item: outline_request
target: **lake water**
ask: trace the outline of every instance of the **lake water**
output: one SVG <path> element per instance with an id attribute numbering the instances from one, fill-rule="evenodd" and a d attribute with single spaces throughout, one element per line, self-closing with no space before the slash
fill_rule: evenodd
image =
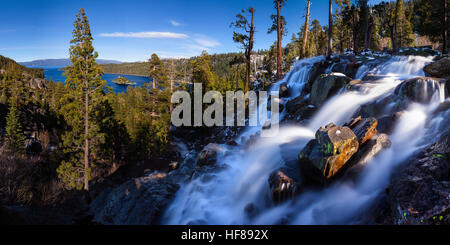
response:
<path id="1" fill-rule="evenodd" d="M 142 76 L 127 75 L 111 74 L 104 74 L 102 78 L 102 79 L 107 81 L 107 85 L 111 87 L 115 93 L 118 93 L 125 92 L 128 86 L 141 86 L 145 83 L 149 83 L 152 81 L 150 78 Z M 50 80 L 52 80 L 56 82 L 60 82 L 64 83 L 67 77 L 63 76 L 63 72 L 60 67 L 41 67 L 44 69 L 44 73 L 45 79 Z M 114 83 L 113 80 L 120 76 L 124 77 L 131 81 L 136 83 L 136 85 L 119 85 Z"/>

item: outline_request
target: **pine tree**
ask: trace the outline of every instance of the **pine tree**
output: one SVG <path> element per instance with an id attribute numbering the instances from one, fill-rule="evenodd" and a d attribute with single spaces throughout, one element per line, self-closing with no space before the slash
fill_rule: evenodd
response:
<path id="1" fill-rule="evenodd" d="M 273 23 L 271 27 L 269 28 L 268 33 L 269 34 L 275 31 L 277 31 L 277 78 L 279 81 L 282 77 L 282 66 L 283 62 L 282 49 L 282 40 L 283 36 L 287 34 L 286 22 L 285 18 L 281 14 L 281 10 L 287 0 L 274 0 L 274 7 L 277 11 L 277 15 L 271 15 L 271 18 Z"/>
<path id="2" fill-rule="evenodd" d="M 339 47 L 339 51 L 344 52 L 345 48 L 350 49 L 351 38 L 350 35 L 350 29 L 348 23 L 345 22 L 346 15 L 348 11 L 351 6 L 351 1 L 349 0 L 336 0 L 336 3 L 338 7 L 336 10 L 335 19 L 335 24 L 338 37 L 337 42 Z"/>
<path id="3" fill-rule="evenodd" d="M 152 110 L 151 115 L 154 121 L 158 117 L 160 117 L 160 109 L 158 105 L 158 100 L 165 98 L 161 98 L 168 94 L 161 91 L 169 87 L 169 78 L 163 63 L 160 59 L 156 54 L 152 54 L 148 64 L 150 64 L 149 71 L 149 76 L 152 80 L 152 86 L 151 90 L 152 98 Z"/>
<path id="4" fill-rule="evenodd" d="M 25 141 L 22 128 L 19 117 L 16 103 L 12 102 L 13 103 L 10 103 L 9 111 L 6 118 L 6 141 L 7 147 L 11 152 L 16 153 L 24 153 L 24 141 Z"/>
<path id="5" fill-rule="evenodd" d="M 415 0 L 414 3 L 415 27 L 416 30 L 419 34 L 428 36 L 433 42 L 440 42 L 442 46 L 442 52 L 446 53 L 450 47 L 450 43 L 447 36 L 450 25 L 448 15 L 449 15 L 448 8 L 450 0 Z"/>
<path id="6" fill-rule="evenodd" d="M 328 58 L 331 57 L 332 53 L 333 43 L 332 45 L 333 39 L 332 41 L 333 31 L 333 13 L 332 8 L 333 4 L 333 0 L 329 0 L 329 17 L 328 34 L 328 49 L 327 56 Z"/>
<path id="7" fill-rule="evenodd" d="M 201 55 L 195 59 L 191 61 L 192 73 L 192 77 L 193 83 L 201 83 L 203 88 L 203 91 L 206 92 L 211 90 L 215 90 L 214 83 L 214 78 L 213 74 L 211 70 L 211 58 L 209 54 L 205 51 L 203 51 Z"/>
<path id="8" fill-rule="evenodd" d="M 306 55 L 306 50 L 308 38 L 309 26 L 310 11 L 310 7 L 311 3 L 310 0 L 308 0 L 307 3 L 307 9 L 305 19 L 304 32 L 302 44 L 302 57 L 303 59 Z"/>
<path id="9" fill-rule="evenodd" d="M 99 125 L 89 118 L 95 114 L 95 108 L 106 99 L 105 92 L 108 88 L 106 86 L 106 81 L 102 80 L 103 70 L 95 61 L 98 55 L 91 43 L 93 39 L 84 9 L 80 9 L 74 22 L 73 39 L 71 40 L 70 55 L 71 65 L 66 67 L 64 75 L 67 76 L 65 84 L 68 91 L 64 98 L 65 103 L 60 110 L 69 126 L 68 130 L 62 137 L 64 151 L 67 159 L 62 162 L 57 171 L 60 178 L 66 183 L 68 188 L 75 188 L 80 189 L 84 186 L 84 190 L 89 191 L 89 183 L 91 170 L 94 165 L 92 152 L 96 152 L 95 148 L 104 140 L 104 136 L 99 130 Z"/>
<path id="10" fill-rule="evenodd" d="M 233 41 L 240 44 L 244 50 L 246 66 L 246 70 L 245 93 L 248 92 L 249 88 L 250 77 L 251 67 L 250 69 L 251 56 L 253 48 L 254 41 L 253 39 L 255 30 L 254 21 L 254 17 L 255 9 L 252 7 L 250 7 L 246 10 L 242 10 L 241 13 L 236 15 L 237 20 L 231 24 L 232 27 L 243 30 L 244 33 L 233 31 Z M 243 15 L 247 13 L 250 14 L 251 20 L 249 21 L 246 16 Z"/>

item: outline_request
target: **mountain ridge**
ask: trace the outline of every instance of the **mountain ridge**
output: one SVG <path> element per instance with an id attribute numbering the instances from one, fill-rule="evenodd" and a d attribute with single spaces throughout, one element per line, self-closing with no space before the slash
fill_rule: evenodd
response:
<path id="1" fill-rule="evenodd" d="M 38 67 L 57 66 L 67 66 L 71 64 L 70 60 L 68 59 L 40 59 L 31 61 L 23 62 L 17 62 L 20 64 L 29 67 Z M 96 60 L 98 64 L 122 64 L 123 62 L 115 60 L 99 59 Z"/>

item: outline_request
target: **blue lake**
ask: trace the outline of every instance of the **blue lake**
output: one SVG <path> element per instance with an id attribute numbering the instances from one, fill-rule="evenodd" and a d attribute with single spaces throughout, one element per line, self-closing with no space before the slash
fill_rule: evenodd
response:
<path id="1" fill-rule="evenodd" d="M 115 93 L 118 93 L 125 92 L 128 86 L 141 86 L 145 83 L 148 83 L 152 81 L 150 78 L 142 76 L 127 75 L 111 74 L 104 74 L 102 78 L 102 79 L 107 81 L 107 85 L 111 87 Z M 40 67 L 44 69 L 44 73 L 45 79 L 50 80 L 50 79 L 56 82 L 60 82 L 64 83 L 67 77 L 63 76 L 63 72 L 60 67 Z M 136 83 L 136 85 L 119 85 L 114 83 L 113 80 L 120 76 L 124 77 L 131 81 Z"/>

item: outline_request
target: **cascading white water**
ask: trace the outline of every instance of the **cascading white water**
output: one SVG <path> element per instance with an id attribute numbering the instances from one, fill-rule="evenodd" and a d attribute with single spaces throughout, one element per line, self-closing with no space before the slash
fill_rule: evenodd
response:
<path id="1" fill-rule="evenodd" d="M 221 144 L 223 151 L 218 162 L 218 166 L 224 166 L 224 170 L 204 174 L 181 187 L 174 201 L 166 211 L 163 218 L 163 224 L 277 224 L 285 217 L 293 224 L 338 224 L 359 222 L 354 218 L 388 185 L 390 173 L 394 167 L 415 151 L 423 143 L 419 140 L 426 134 L 436 134 L 439 130 L 434 130 L 442 120 L 435 120 L 436 123 L 426 126 L 427 118 L 441 100 L 435 100 L 427 105 L 411 104 L 399 120 L 391 136 L 392 146 L 371 161 L 356 181 L 352 182 L 340 181 L 331 186 L 319 191 L 308 191 L 292 200 L 276 206 L 271 203 L 269 194 L 268 177 L 271 172 L 284 164 L 280 149 L 284 143 L 295 141 L 298 146 L 298 153 L 318 128 L 330 122 L 341 123 L 349 119 L 359 106 L 391 92 L 404 79 L 413 76 L 423 76 L 422 67 L 432 59 L 420 57 L 393 57 L 389 60 L 370 71 L 363 67 L 357 72 L 362 77 L 370 72 L 388 76 L 370 84 L 364 92 L 344 92 L 329 100 L 314 117 L 307 127 L 281 127 L 277 137 L 261 138 L 247 151 L 243 145 L 232 148 Z M 278 90 L 280 84 L 286 82 L 293 97 L 297 97 L 307 80 L 312 65 L 316 62 L 322 61 L 325 57 L 318 57 L 298 62 L 286 78 L 273 86 L 271 90 Z M 244 211 L 246 206 L 251 203 L 259 215 L 250 218 Z M 250 127 L 241 135 L 245 137 L 260 131 L 261 127 Z"/>

